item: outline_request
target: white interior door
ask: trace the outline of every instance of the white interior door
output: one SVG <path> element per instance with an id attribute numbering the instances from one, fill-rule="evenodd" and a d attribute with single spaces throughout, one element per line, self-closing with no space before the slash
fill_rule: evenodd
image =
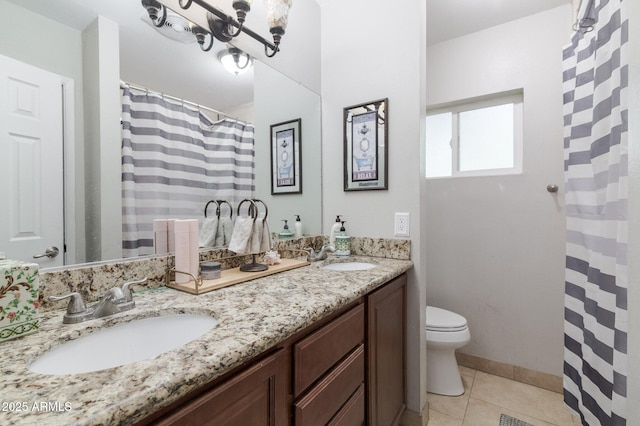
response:
<path id="1" fill-rule="evenodd" d="M 4 56 L 0 55 L 0 196 L 0 252 L 6 252 L 7 258 L 37 262 L 42 268 L 63 265 L 64 257 L 63 172 L 63 122 L 62 77 Z"/>

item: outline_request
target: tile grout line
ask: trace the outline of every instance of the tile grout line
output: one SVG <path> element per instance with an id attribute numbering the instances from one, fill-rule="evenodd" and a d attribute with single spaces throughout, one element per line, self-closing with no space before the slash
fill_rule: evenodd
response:
<path id="1" fill-rule="evenodd" d="M 462 426 L 464 426 L 465 421 L 467 416 L 468 406 L 469 408 L 469 402 L 471 398 L 472 391 L 475 384 L 475 380 L 477 371 L 474 368 L 473 373 L 470 377 L 472 378 L 471 385 L 469 389 L 469 394 L 465 404 L 463 417 L 462 420 Z"/>

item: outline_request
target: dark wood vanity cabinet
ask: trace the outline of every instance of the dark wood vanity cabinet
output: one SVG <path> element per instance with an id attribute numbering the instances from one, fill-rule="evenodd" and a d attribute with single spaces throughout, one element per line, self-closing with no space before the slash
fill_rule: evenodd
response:
<path id="1" fill-rule="evenodd" d="M 365 378 L 365 306 L 361 303 L 297 342 L 293 346 L 293 381 L 294 409 L 293 418 L 295 426 L 318 426 L 328 424 L 334 417 L 343 415 L 342 410 L 360 388 L 364 388 Z M 361 404 L 355 406 L 351 404 L 346 408 L 352 412 L 359 424 L 364 424 L 365 416 L 365 405 Z"/>
<path id="2" fill-rule="evenodd" d="M 203 389 L 208 389 L 194 397 L 186 397 L 180 402 L 145 420 L 141 424 L 182 425 L 278 425 L 291 426 L 330 425 L 336 426 L 371 425 L 398 425 L 405 408 L 405 363 L 406 273 L 354 302 L 348 307 L 293 336 L 280 344 L 277 350 L 234 373 L 229 374 L 221 381 L 214 382 Z"/>
<path id="3" fill-rule="evenodd" d="M 367 306 L 368 386 L 367 390 L 368 412 L 368 426 L 381 426 L 398 425 L 405 410 L 406 356 L 406 273 L 382 287 L 367 295 Z"/>
<path id="4" fill-rule="evenodd" d="M 208 391 L 186 403 L 169 415 L 153 423 L 159 425 L 186 425 L 201 426 L 208 425 L 213 426 L 234 425 L 277 426 L 288 424 L 289 411 L 287 402 L 288 378 L 288 367 L 284 348 L 259 361 Z"/>

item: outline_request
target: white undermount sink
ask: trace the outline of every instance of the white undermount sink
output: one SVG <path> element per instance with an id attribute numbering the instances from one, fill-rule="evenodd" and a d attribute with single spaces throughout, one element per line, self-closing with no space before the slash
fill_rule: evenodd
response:
<path id="1" fill-rule="evenodd" d="M 326 265 L 321 268 L 324 269 L 336 271 L 355 271 L 368 270 L 376 267 L 376 265 L 371 263 L 365 262 L 338 262 L 332 263 Z"/>
<path id="2" fill-rule="evenodd" d="M 177 314 L 138 319 L 101 330 L 65 343 L 46 352 L 27 367 L 33 372 L 52 375 L 75 374 L 97 371 L 129 364 L 154 357 L 183 345 L 198 338 L 218 324 L 216 319 L 207 315 Z"/>

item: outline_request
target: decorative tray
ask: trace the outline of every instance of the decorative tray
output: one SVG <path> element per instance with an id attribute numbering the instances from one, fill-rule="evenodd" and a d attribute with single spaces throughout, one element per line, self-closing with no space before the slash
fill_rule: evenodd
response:
<path id="1" fill-rule="evenodd" d="M 281 272 L 305 266 L 310 264 L 308 260 L 288 259 L 281 259 L 281 263 L 274 265 L 269 265 L 267 270 L 256 272 L 242 272 L 239 267 L 230 269 L 222 270 L 220 278 L 212 280 L 203 280 L 199 278 L 198 280 L 191 280 L 187 283 L 179 284 L 171 280 L 171 270 L 166 273 L 165 278 L 165 285 L 171 288 L 197 295 L 229 286 Z"/>

